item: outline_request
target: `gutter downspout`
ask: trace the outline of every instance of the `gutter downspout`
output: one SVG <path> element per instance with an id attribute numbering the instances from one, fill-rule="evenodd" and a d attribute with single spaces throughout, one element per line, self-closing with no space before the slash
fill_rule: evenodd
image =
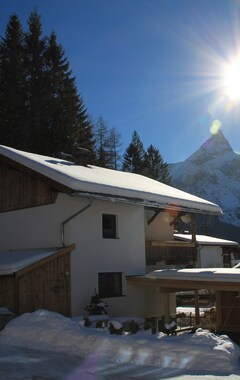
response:
<path id="1" fill-rule="evenodd" d="M 70 221 L 86 210 L 91 207 L 93 201 L 92 198 L 88 198 L 89 202 L 89 203 L 77 212 L 72 215 L 65 220 L 61 223 L 61 243 L 64 248 L 65 246 L 65 225 Z"/>

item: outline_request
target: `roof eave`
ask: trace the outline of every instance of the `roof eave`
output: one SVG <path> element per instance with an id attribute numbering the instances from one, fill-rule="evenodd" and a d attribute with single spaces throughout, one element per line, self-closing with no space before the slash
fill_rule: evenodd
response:
<path id="1" fill-rule="evenodd" d="M 169 203 L 153 201 L 145 199 L 139 198 L 135 198 L 124 196 L 119 196 L 111 194 L 107 194 L 91 192 L 75 191 L 71 193 L 72 196 L 85 197 L 100 200 L 109 201 L 113 203 L 122 203 L 141 206 L 148 208 L 179 211 L 189 213 L 200 214 L 205 215 L 220 216 L 223 214 L 221 209 L 216 206 L 216 210 L 209 210 L 202 208 L 198 208 L 193 206 L 189 207 L 181 205 L 180 200 L 178 204 Z"/>

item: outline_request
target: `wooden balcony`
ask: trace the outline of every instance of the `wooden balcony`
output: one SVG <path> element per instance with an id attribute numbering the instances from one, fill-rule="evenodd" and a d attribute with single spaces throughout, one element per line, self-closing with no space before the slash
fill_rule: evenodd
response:
<path id="1" fill-rule="evenodd" d="M 197 259 L 197 254 L 196 247 L 195 243 L 182 242 L 176 241 L 157 241 L 146 241 L 146 261 L 147 265 L 155 265 L 156 263 L 164 260 L 166 265 L 187 265 L 191 262 L 195 262 Z"/>

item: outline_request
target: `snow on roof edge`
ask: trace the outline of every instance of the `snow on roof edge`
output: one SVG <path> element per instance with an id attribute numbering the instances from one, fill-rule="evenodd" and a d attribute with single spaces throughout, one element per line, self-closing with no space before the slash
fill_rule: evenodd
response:
<path id="1" fill-rule="evenodd" d="M 4 251 L 0 252 L 0 275 L 11 275 L 36 263 L 43 259 L 55 254 L 55 253 L 59 251 L 59 248 L 41 248 L 43 249 L 38 248 L 38 249 L 25 249 L 18 250 Z"/>
<path id="2" fill-rule="evenodd" d="M 143 278 L 152 279 L 161 279 L 168 280 L 172 279 L 185 280 L 210 281 L 208 280 L 219 282 L 219 281 L 224 282 L 233 281 L 239 283 L 240 281 L 240 269 L 232 268 L 186 268 L 182 269 L 164 269 L 156 270 L 145 275 Z"/>
<path id="3" fill-rule="evenodd" d="M 227 240 L 205 235 L 196 235 L 196 240 L 198 244 L 203 245 L 226 245 L 239 246 L 239 243 L 235 241 Z M 185 241 L 191 241 L 192 239 L 192 235 L 190 234 L 181 234 L 175 233 L 174 236 L 175 237 L 178 239 Z"/>
<path id="4" fill-rule="evenodd" d="M 167 199 L 165 196 L 165 202 L 162 200 L 161 202 L 157 200 L 156 201 L 133 197 L 131 198 L 130 196 L 126 197 L 115 195 L 110 194 L 106 193 L 104 194 L 93 192 L 80 192 L 76 191 L 70 194 L 76 196 L 99 199 L 100 200 L 107 200 L 112 202 L 121 203 L 133 204 L 142 206 L 150 208 L 156 208 L 160 209 L 171 210 L 182 211 L 186 213 L 193 213 L 214 215 L 217 216 L 222 215 L 222 210 L 220 213 L 219 208 L 216 209 L 213 207 L 210 212 L 210 207 L 203 207 L 206 205 L 202 202 L 201 207 L 194 206 L 190 207 L 188 203 L 184 204 L 183 200 L 179 205 L 179 199 L 175 198 L 173 202 L 173 197 L 168 199 L 172 201 L 167 203 Z"/>
<path id="5" fill-rule="evenodd" d="M 65 160 L 40 155 L 26 152 L 0 145 L 0 153 L 8 158 L 17 162 L 71 189 L 76 193 L 87 192 L 90 194 L 101 194 L 119 197 L 130 198 L 134 204 L 134 198 L 140 199 L 147 204 L 148 203 L 154 207 L 172 208 L 171 205 L 179 206 L 189 210 L 189 212 L 203 213 L 214 215 L 222 215 L 222 209 L 217 205 L 208 201 L 146 177 L 136 174 L 117 171 L 98 167 L 90 165 L 88 167 L 78 166 Z M 131 182 L 133 182 L 133 187 L 131 188 Z M 81 169 L 81 173 L 79 175 L 79 169 Z M 159 189 L 161 186 L 161 193 Z"/>

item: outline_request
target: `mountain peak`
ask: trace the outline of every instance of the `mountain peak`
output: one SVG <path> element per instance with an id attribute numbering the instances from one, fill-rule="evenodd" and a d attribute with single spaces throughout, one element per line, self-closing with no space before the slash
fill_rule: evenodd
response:
<path id="1" fill-rule="evenodd" d="M 224 227 L 221 231 L 222 236 L 219 236 L 221 227 L 214 225 L 209 222 L 214 232 L 214 236 L 222 237 L 226 239 L 234 240 L 238 235 L 233 231 L 232 227 L 236 228 L 240 228 L 240 154 L 234 153 L 229 143 L 220 130 L 217 134 L 213 135 L 192 155 L 186 160 L 169 166 L 169 173 L 172 178 L 171 184 L 175 187 L 210 201 L 219 205 L 222 209 L 224 213 L 220 220 Z M 240 240 L 238 236 L 236 241 Z"/>
<path id="2" fill-rule="evenodd" d="M 188 157 L 187 161 L 202 163 L 223 155 L 224 154 L 228 152 L 233 152 L 233 150 L 228 141 L 221 130 L 219 130 L 218 133 L 214 134 L 204 143 L 201 146 L 198 150 L 189 157 Z"/>

